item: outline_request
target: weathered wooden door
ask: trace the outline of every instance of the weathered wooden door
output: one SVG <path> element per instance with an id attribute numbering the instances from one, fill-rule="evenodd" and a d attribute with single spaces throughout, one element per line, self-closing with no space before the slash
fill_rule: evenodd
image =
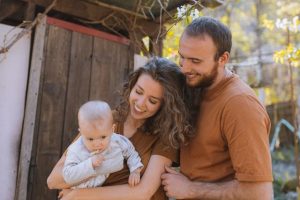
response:
<path id="1" fill-rule="evenodd" d="M 123 82 L 131 68 L 133 57 L 130 50 L 129 42 L 125 39 L 62 21 L 51 18 L 46 18 L 37 28 L 37 32 L 35 40 L 34 48 L 42 48 L 34 50 L 32 63 L 39 62 L 33 59 L 41 59 L 40 77 L 39 82 L 37 100 L 37 105 L 35 115 L 31 158 L 27 194 L 27 199 L 34 200 L 52 200 L 57 199 L 57 191 L 51 191 L 47 188 L 46 181 L 47 177 L 63 152 L 73 139 L 77 132 L 78 127 L 77 122 L 77 112 L 80 105 L 89 100 L 100 99 L 109 102 L 112 108 L 118 103 L 118 91 L 120 91 Z"/>

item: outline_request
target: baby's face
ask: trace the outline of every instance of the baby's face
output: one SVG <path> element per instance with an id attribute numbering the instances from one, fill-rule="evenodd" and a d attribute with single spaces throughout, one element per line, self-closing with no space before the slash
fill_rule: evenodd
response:
<path id="1" fill-rule="evenodd" d="M 104 122 L 100 124 L 91 123 L 86 121 L 81 121 L 79 124 L 80 132 L 83 138 L 83 140 L 84 144 L 89 151 L 92 152 L 96 151 L 101 152 L 105 150 L 108 147 L 112 133 L 112 123 L 104 123 Z"/>

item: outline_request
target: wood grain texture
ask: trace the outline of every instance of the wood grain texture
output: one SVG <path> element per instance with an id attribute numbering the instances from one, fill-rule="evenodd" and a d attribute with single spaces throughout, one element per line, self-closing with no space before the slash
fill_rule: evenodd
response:
<path id="1" fill-rule="evenodd" d="M 91 69 L 92 58 L 93 42 L 93 37 L 78 33 L 74 32 L 72 34 L 71 49 L 70 64 L 68 82 L 66 109 L 64 124 L 63 139 L 62 151 L 64 151 L 67 147 L 73 140 L 78 133 L 78 124 L 77 115 L 79 107 L 88 100 L 89 96 L 90 85 Z"/>
<path id="2" fill-rule="evenodd" d="M 118 96 L 123 82 L 124 82 L 124 73 L 127 73 L 128 65 L 128 60 L 129 50 L 128 46 L 122 45 L 112 42 L 100 39 L 101 38 L 95 38 L 94 47 L 94 53 L 92 67 L 91 86 L 90 95 L 90 99 L 99 99 L 108 102 L 113 109 L 115 107 L 119 100 Z"/>
<path id="3" fill-rule="evenodd" d="M 46 50 L 44 77 L 43 88 L 41 99 L 41 106 L 40 119 L 38 131 L 37 149 L 36 156 L 36 169 L 34 172 L 34 182 L 31 199 L 35 199 L 37 200 L 44 199 L 44 200 L 56 198 L 56 192 L 49 193 L 46 183 L 47 178 L 56 162 L 60 156 L 63 130 L 65 107 L 67 83 L 69 60 L 71 41 L 71 32 L 51 26 L 49 28 L 47 45 Z"/>

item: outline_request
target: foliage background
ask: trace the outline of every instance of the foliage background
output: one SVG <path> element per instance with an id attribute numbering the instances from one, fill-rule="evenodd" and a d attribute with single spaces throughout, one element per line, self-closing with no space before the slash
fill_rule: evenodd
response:
<path id="1" fill-rule="evenodd" d="M 240 76 L 253 87 L 257 89 L 261 89 L 262 92 L 257 91 L 265 105 L 282 102 L 289 101 L 290 90 L 288 84 L 289 84 L 288 71 L 286 64 L 287 59 L 292 55 L 293 65 L 295 67 L 299 67 L 300 53 L 299 47 L 300 36 L 299 32 L 300 20 L 300 1 L 296 0 L 228 0 L 222 5 L 214 9 L 206 8 L 198 12 L 191 12 L 181 21 L 175 25 L 169 25 L 166 29 L 170 29 L 167 34 L 164 43 L 163 55 L 173 60 L 178 61 L 178 45 L 180 36 L 185 26 L 191 21 L 194 16 L 211 16 L 218 19 L 227 25 L 232 30 L 233 44 L 231 55 L 231 60 L 228 66 L 237 68 Z M 275 25 L 281 22 L 282 24 L 293 21 L 298 15 L 298 19 L 295 22 L 297 31 L 289 31 L 288 35 L 286 28 L 281 28 Z M 297 68 L 295 73 L 293 78 L 298 78 L 299 73 Z"/>

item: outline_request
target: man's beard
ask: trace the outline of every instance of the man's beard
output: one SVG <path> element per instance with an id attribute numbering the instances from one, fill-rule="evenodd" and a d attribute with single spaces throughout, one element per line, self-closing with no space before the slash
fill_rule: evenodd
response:
<path id="1" fill-rule="evenodd" d="M 215 81 L 218 74 L 218 63 L 215 63 L 215 64 L 211 72 L 209 73 L 211 74 L 205 75 L 207 74 L 202 75 L 201 81 L 200 79 L 196 84 L 195 84 L 191 87 L 198 88 L 206 88 L 212 85 Z"/>

